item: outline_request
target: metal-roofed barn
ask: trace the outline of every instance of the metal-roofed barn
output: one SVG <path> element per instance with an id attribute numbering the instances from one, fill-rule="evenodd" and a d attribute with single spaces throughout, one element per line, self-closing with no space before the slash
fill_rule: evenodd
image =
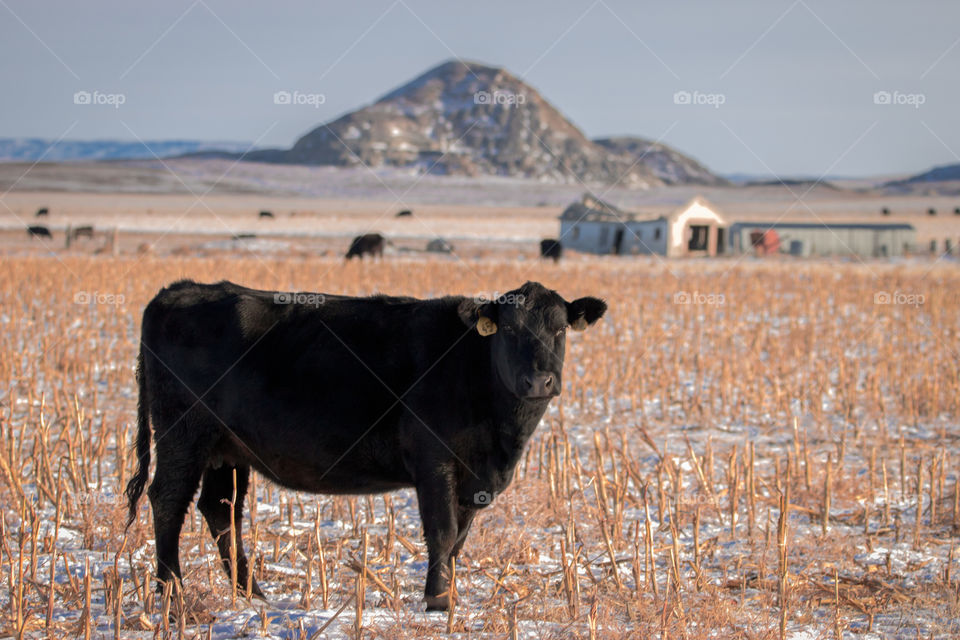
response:
<path id="1" fill-rule="evenodd" d="M 902 255 L 912 249 L 917 238 L 914 226 L 907 224 L 816 223 L 779 222 L 736 222 L 729 227 L 729 253 L 754 253 L 754 244 L 750 238 L 771 230 L 776 231 L 782 251 L 796 256 L 834 256 L 885 257 Z"/>

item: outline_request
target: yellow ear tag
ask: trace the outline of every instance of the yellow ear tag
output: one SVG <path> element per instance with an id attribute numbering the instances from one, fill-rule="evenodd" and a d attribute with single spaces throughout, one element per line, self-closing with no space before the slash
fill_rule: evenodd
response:
<path id="1" fill-rule="evenodd" d="M 588 326 L 588 324 L 584 317 L 580 317 L 570 325 L 573 330 L 578 331 L 584 331 Z"/>
<path id="2" fill-rule="evenodd" d="M 478 333 L 482 336 L 488 336 L 497 332 L 497 326 L 495 322 L 489 318 L 481 316 L 478 320 L 476 326 Z"/>

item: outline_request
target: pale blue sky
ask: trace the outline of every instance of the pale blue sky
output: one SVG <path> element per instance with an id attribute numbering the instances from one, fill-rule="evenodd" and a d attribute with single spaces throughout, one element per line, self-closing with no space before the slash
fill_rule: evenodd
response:
<path id="1" fill-rule="evenodd" d="M 590 137 L 623 134 L 660 138 L 719 172 L 855 175 L 915 172 L 933 165 L 960 162 L 960 133 L 957 117 L 960 94 L 960 4 L 954 0 L 899 2 L 884 0 L 771 0 L 648 2 L 610 0 L 469 3 L 416 0 L 345 2 L 257 2 L 218 0 L 167 0 L 150 4 L 126 1 L 0 0 L 0 72 L 5 96 L 0 105 L 0 137 L 190 139 L 258 141 L 259 146 L 287 146 L 316 125 L 369 102 L 429 68 L 455 56 L 501 66 L 525 78 Z M 274 105 L 275 90 L 295 90 L 325 95 L 321 107 Z M 121 108 L 73 104 L 73 93 L 81 90 L 124 94 Z M 722 94 L 722 106 L 674 104 L 676 91 Z M 885 90 L 904 104 L 875 104 L 874 93 Z"/>

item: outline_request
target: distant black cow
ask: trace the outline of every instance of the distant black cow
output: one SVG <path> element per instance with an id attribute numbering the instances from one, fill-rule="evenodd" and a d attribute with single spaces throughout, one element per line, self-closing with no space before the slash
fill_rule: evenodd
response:
<path id="1" fill-rule="evenodd" d="M 428 610 L 448 608 L 449 561 L 459 554 L 475 514 L 508 487 L 526 445 L 552 398 L 561 392 L 566 329 L 583 330 L 605 314 L 606 303 L 590 296 L 568 302 L 555 292 L 531 281 L 493 301 L 457 296 L 426 300 L 381 296 L 355 298 L 333 295 L 258 291 L 227 282 L 207 285 L 182 280 L 160 291 L 144 310 L 137 374 L 139 389 L 137 442 L 138 470 L 126 488 L 131 523 L 149 475 L 152 421 L 157 459 L 148 493 L 153 509 L 159 580 L 180 578 L 179 537 L 186 510 L 201 485 L 198 506 L 216 540 L 224 567 L 230 570 L 231 542 L 235 542 L 238 585 L 247 584 L 248 567 L 240 535 L 243 505 L 251 467 L 272 481 L 294 490 L 335 494 L 370 494 L 415 487 L 429 556 L 425 593 Z M 235 506 L 229 506 L 236 474 Z M 238 537 L 230 541 L 231 517 Z M 252 593 L 263 596 L 254 580 Z"/>
<path id="2" fill-rule="evenodd" d="M 50 231 L 46 226 L 38 225 L 32 225 L 27 227 L 27 232 L 30 237 L 51 238 L 52 240 L 52 235 Z"/>
<path id="3" fill-rule="evenodd" d="M 232 240 L 240 240 L 255 239 L 257 234 L 251 233 L 238 233 L 232 235 Z"/>
<path id="4" fill-rule="evenodd" d="M 382 257 L 386 240 L 380 233 L 372 233 L 359 236 L 354 238 L 348 251 L 344 257 L 349 260 L 355 256 L 362 259 L 364 255 L 377 256 Z"/>
<path id="5" fill-rule="evenodd" d="M 543 239 L 540 243 L 540 254 L 542 258 L 552 259 L 556 262 L 558 262 L 562 256 L 562 245 L 560 241 L 555 239 Z"/>
<path id="6" fill-rule="evenodd" d="M 94 227 L 89 225 L 81 226 L 70 229 L 70 235 L 71 239 L 77 239 L 82 237 L 89 238 L 93 238 L 94 231 Z"/>
<path id="7" fill-rule="evenodd" d="M 38 209 L 35 215 L 35 217 L 43 217 L 48 216 L 49 212 L 48 208 L 44 207 Z"/>
<path id="8" fill-rule="evenodd" d="M 259 218 L 267 218 L 271 219 L 275 218 L 274 214 L 270 211 L 267 210 L 263 210 L 259 212 Z"/>
<path id="9" fill-rule="evenodd" d="M 395 214 L 395 217 L 409 217 L 413 215 L 411 210 L 401 210 Z"/>

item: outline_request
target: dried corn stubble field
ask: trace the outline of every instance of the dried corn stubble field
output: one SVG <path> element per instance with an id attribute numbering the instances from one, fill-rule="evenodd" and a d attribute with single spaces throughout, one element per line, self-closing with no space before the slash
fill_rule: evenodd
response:
<path id="1" fill-rule="evenodd" d="M 179 633 L 191 637 L 434 637 L 686 637 L 948 637 L 960 631 L 956 552 L 958 471 L 960 276 L 952 267 L 708 262 L 669 263 L 592 259 L 559 264 L 392 260 L 361 264 L 330 260 L 14 257 L 0 271 L 0 501 L 4 505 L 0 554 L 0 635 L 148 637 Z M 539 280 L 570 298 L 588 294 L 606 297 L 611 310 L 595 329 L 569 337 L 564 390 L 537 431 L 511 488 L 478 517 L 458 565 L 454 614 L 423 614 L 421 598 L 426 562 L 413 491 L 363 498 L 313 496 L 285 491 L 257 479 L 243 535 L 270 603 L 234 597 L 202 518 L 191 508 L 181 541 L 185 593 L 155 596 L 151 579 L 154 560 L 147 500 L 125 539 L 122 489 L 133 471 L 134 365 L 142 308 L 159 287 L 181 277 L 210 281 L 226 278 L 255 287 L 364 294 L 376 291 L 422 295 L 505 292 L 527 279 Z"/>

